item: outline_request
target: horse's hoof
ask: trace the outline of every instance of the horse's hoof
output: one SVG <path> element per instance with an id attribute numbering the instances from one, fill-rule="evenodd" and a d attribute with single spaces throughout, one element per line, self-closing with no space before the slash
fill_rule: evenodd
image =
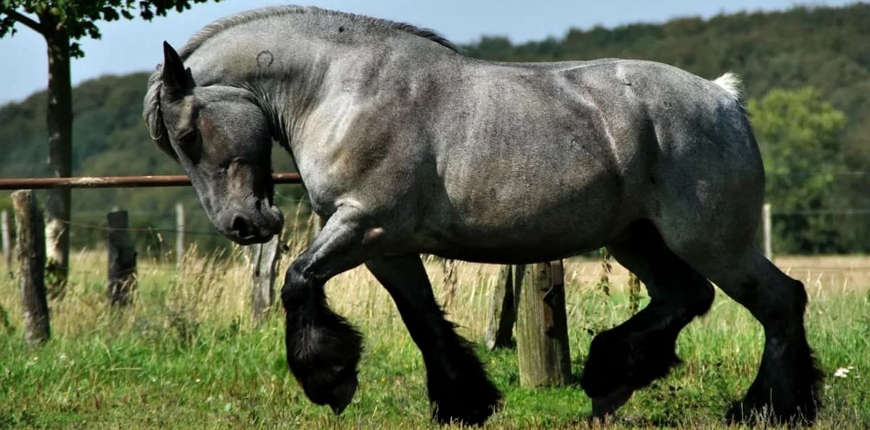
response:
<path id="1" fill-rule="evenodd" d="M 461 388 L 457 387 L 449 389 L 434 383 L 430 379 L 429 388 L 433 408 L 432 413 L 434 419 L 441 425 L 458 424 L 462 426 L 482 426 L 492 414 L 498 411 L 501 405 L 501 394 L 488 379 L 482 376 L 477 384 L 469 384 Z"/>
<path id="2" fill-rule="evenodd" d="M 336 415 L 340 415 L 350 403 L 354 396 L 358 386 L 358 380 L 354 371 L 353 375 L 341 381 L 333 388 L 331 398 L 328 403 L 330 407 Z"/>
<path id="3" fill-rule="evenodd" d="M 593 420 L 597 419 L 604 420 L 615 412 L 620 407 L 626 403 L 631 397 L 634 390 L 628 385 L 623 385 L 604 396 L 596 397 L 592 397 L 592 416 Z"/>
<path id="4" fill-rule="evenodd" d="M 349 405 L 355 394 L 358 384 L 357 374 L 354 362 L 340 371 L 321 369 L 313 371 L 299 381 L 307 398 L 317 405 L 328 405 L 335 414 L 340 414 Z"/>
<path id="5" fill-rule="evenodd" d="M 461 426 L 482 426 L 492 414 L 498 410 L 498 405 L 488 405 L 481 408 L 463 411 L 443 411 L 435 407 L 433 414 L 435 419 L 439 425 L 448 425 L 455 424 Z"/>

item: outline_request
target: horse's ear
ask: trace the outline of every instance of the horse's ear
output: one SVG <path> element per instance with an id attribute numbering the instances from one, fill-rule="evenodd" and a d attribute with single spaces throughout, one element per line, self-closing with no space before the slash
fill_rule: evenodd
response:
<path id="1" fill-rule="evenodd" d="M 164 41 L 164 62 L 162 70 L 162 86 L 167 95 L 174 99 L 182 97 L 189 84 L 188 76 L 181 59 L 177 52 L 168 42 Z"/>

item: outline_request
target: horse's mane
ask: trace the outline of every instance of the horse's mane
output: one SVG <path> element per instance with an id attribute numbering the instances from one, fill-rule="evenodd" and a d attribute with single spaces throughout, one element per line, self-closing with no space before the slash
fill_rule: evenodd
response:
<path id="1" fill-rule="evenodd" d="M 435 42 L 455 52 L 459 52 L 458 47 L 434 31 L 417 27 L 413 25 L 360 15 L 311 7 L 291 6 L 275 6 L 248 11 L 229 16 L 215 21 L 198 31 L 179 51 L 179 56 L 184 60 L 211 38 L 223 31 L 242 24 L 262 19 L 293 14 L 304 14 L 334 16 L 347 18 L 352 22 L 361 23 L 389 30 L 403 31 Z M 174 153 L 170 146 L 159 109 L 161 81 L 161 65 L 149 78 L 148 88 L 144 102 L 143 118 L 148 126 L 152 138 L 163 151 L 174 157 Z"/>
<path id="2" fill-rule="evenodd" d="M 305 14 L 344 17 L 353 22 L 363 23 L 390 30 L 398 30 L 431 40 L 456 52 L 460 51 L 456 45 L 434 31 L 417 27 L 413 25 L 360 15 L 308 6 L 307 7 L 290 5 L 269 7 L 243 12 L 220 19 L 209 24 L 193 35 L 185 46 L 179 50 L 180 57 L 184 59 L 197 49 L 206 41 L 220 32 L 238 25 L 266 18 L 295 14 Z"/>

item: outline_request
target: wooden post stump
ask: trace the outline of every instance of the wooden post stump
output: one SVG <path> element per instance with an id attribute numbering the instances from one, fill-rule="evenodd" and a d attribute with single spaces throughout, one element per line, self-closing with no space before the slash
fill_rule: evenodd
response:
<path id="1" fill-rule="evenodd" d="M 12 259 L 11 244 L 9 224 L 8 212 L 5 210 L 0 211 L 0 237 L 2 237 L 2 251 L 4 256 L 6 272 L 11 275 L 12 273 Z"/>
<path id="2" fill-rule="evenodd" d="M 136 271 L 137 261 L 137 256 L 132 239 L 129 233 L 128 211 L 114 211 L 107 214 L 108 226 L 107 244 L 108 254 L 108 286 L 107 295 L 112 306 L 128 306 L 132 300 L 131 294 L 135 290 L 137 283 Z"/>
<path id="3" fill-rule="evenodd" d="M 252 279 L 251 301 L 252 309 L 252 320 L 255 325 L 259 325 L 270 310 L 275 301 L 275 284 L 277 265 L 280 255 L 280 234 L 272 237 L 271 241 L 261 244 L 256 244 L 251 246 L 251 262 L 253 274 Z"/>
<path id="4" fill-rule="evenodd" d="M 485 344 L 491 350 L 498 348 L 511 348 L 515 346 L 513 335 L 513 329 L 517 319 L 517 304 L 515 291 L 522 282 L 525 266 L 521 265 L 513 266 L 509 264 L 502 267 L 500 280 L 492 294 L 488 311 L 485 333 Z"/>
<path id="5" fill-rule="evenodd" d="M 568 342 L 563 270 L 561 261 L 527 266 L 524 280 L 520 285 L 517 330 L 517 346 L 521 386 L 528 387 L 559 386 L 567 384 L 571 380 L 570 353 Z"/>
<path id="6" fill-rule="evenodd" d="M 177 203 L 175 208 L 176 216 L 176 264 L 177 268 L 181 268 L 184 255 L 184 249 L 185 251 L 184 242 L 185 218 L 184 207 L 182 203 Z"/>
<path id="7" fill-rule="evenodd" d="M 22 305 L 24 316 L 25 341 L 31 346 L 40 346 L 50 339 L 50 328 L 49 313 L 46 296 L 45 275 L 46 254 L 43 217 L 37 206 L 36 200 L 32 190 L 22 190 L 11 194 L 15 211 L 17 231 L 17 242 L 16 251 L 18 262 L 18 275 L 21 289 Z"/>
<path id="8" fill-rule="evenodd" d="M 446 313 L 453 307 L 456 299 L 458 279 L 456 273 L 456 261 L 446 258 L 441 260 L 442 264 L 442 269 L 444 273 L 444 285 L 446 289 L 442 306 Z"/>

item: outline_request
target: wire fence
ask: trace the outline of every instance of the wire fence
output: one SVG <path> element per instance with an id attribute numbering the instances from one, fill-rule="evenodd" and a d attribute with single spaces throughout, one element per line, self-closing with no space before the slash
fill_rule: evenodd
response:
<path id="1" fill-rule="evenodd" d="M 178 250 L 174 248 L 179 235 L 183 236 L 182 242 L 188 245 L 196 244 L 199 249 L 207 253 L 227 249 L 233 245 L 209 222 L 201 208 L 197 205 L 193 207 L 182 205 L 182 215 L 177 211 L 157 211 L 139 210 L 127 211 L 130 226 L 124 230 L 128 231 L 138 251 L 149 258 L 166 259 L 177 256 Z M 111 230 L 118 230 L 108 227 L 107 212 L 91 210 L 74 212 L 72 221 L 66 222 L 69 227 L 72 241 L 80 246 L 100 246 Z M 285 213 L 285 228 L 287 237 L 307 236 L 313 222 L 309 211 L 310 203 L 307 198 L 292 198 L 276 194 L 276 201 Z"/>
<path id="2" fill-rule="evenodd" d="M 174 211 L 141 209 L 127 211 L 129 226 L 122 229 L 109 227 L 107 215 L 114 210 L 72 210 L 72 220 L 63 222 L 69 230 L 72 248 L 77 250 L 104 249 L 110 232 L 121 230 L 128 232 L 139 257 L 160 262 L 179 261 L 188 248 L 193 248 L 201 255 L 227 255 L 234 248 L 233 244 L 214 228 L 197 202 L 193 202 L 186 205 L 177 204 Z M 276 192 L 275 201 L 285 213 L 285 239 L 293 243 L 309 239 L 317 222 L 311 219 L 310 203 L 307 197 L 298 198 Z M 5 227 L 4 246 L 1 250 L 8 262 L 16 244 L 14 218 L 10 212 L 2 211 L 6 215 L 0 222 Z"/>
<path id="3" fill-rule="evenodd" d="M 200 208 L 189 203 L 187 215 L 188 223 L 181 229 L 176 223 L 179 214 L 173 211 L 136 209 L 128 211 L 130 222 L 129 232 L 141 254 L 148 257 L 164 259 L 176 252 L 173 245 L 177 240 L 177 235 L 184 235 L 189 243 L 197 243 L 200 249 L 207 250 L 229 246 L 229 242 L 208 222 Z M 865 208 L 860 205 L 843 207 L 795 210 L 781 210 L 775 206 L 770 210 L 774 226 L 779 222 L 800 218 L 808 220 L 823 219 L 836 223 L 840 220 L 851 225 L 864 224 L 864 217 L 870 216 L 870 197 Z M 74 245 L 83 246 L 97 246 L 104 241 L 109 229 L 106 217 L 108 210 L 73 210 L 72 220 L 67 222 Z M 276 189 L 274 201 L 288 213 L 287 229 L 307 228 L 311 223 L 307 209 L 311 205 L 307 198 L 286 194 Z M 819 175 L 829 175 L 837 181 L 870 181 L 870 171 L 857 170 L 852 171 L 818 172 L 768 172 L 768 177 L 801 177 Z M 143 185 L 130 185 L 130 177 L 110 178 L 73 178 L 64 186 L 92 188 L 96 187 L 139 186 Z M 154 177 L 157 183 L 149 186 L 183 186 L 189 184 L 184 177 L 160 178 Z M 31 182 L 39 184 L 42 188 L 59 186 L 58 178 L 31 178 Z M 299 183 L 299 177 L 295 174 L 278 174 L 281 183 Z M 15 180 L 1 180 L 4 189 L 12 189 Z M 865 223 L 870 227 L 870 217 Z M 10 228 L 11 234 L 14 235 L 14 228 Z"/>
<path id="4" fill-rule="evenodd" d="M 791 276 L 801 281 L 814 291 L 822 290 L 864 288 L 870 287 L 870 256 L 855 255 L 802 256 L 774 255 L 774 263 Z M 187 249 L 203 255 L 220 255 L 229 257 L 238 250 L 216 230 L 210 230 L 142 227 L 135 225 L 136 217 L 131 216 L 131 227 L 124 229 L 130 232 L 140 257 L 156 263 L 171 263 L 180 258 L 174 246 L 177 233 L 186 236 Z M 285 249 L 301 249 L 313 235 L 315 220 L 306 213 L 288 222 L 288 229 L 284 234 Z M 110 229 L 104 221 L 83 222 L 73 221 L 68 224 L 73 235 L 92 234 L 104 241 Z M 601 276 L 594 252 L 580 260 L 588 262 L 580 266 L 570 266 L 584 268 L 573 279 L 577 282 L 594 283 Z M 152 221 L 157 218 L 172 224 L 176 214 L 164 212 L 136 211 L 131 213 Z M 627 285 L 628 273 L 618 267 L 610 277 L 615 286 Z M 176 272 L 175 264 L 148 264 L 149 271 Z M 89 211 L 78 215 L 83 218 L 89 216 L 105 218 L 105 214 L 98 211 Z M 211 248 L 204 246 L 204 238 L 210 238 L 222 245 Z M 103 249 L 102 241 L 92 248 Z M 210 226 L 196 226 L 200 228 Z"/>

